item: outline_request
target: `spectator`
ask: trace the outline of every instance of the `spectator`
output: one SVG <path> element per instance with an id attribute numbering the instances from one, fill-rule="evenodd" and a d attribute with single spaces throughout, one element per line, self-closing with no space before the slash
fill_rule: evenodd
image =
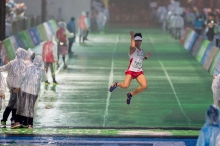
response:
<path id="1" fill-rule="evenodd" d="M 55 78 L 55 62 L 57 62 L 57 48 L 56 44 L 54 44 L 52 40 L 53 40 L 53 36 L 51 34 L 48 38 L 48 39 L 43 45 L 42 54 L 44 65 L 44 67 L 47 74 L 48 70 L 48 67 L 50 67 L 51 75 L 53 80 L 53 84 L 54 86 L 58 84 Z M 47 79 L 47 81 L 45 81 L 45 85 L 49 85 L 50 84 Z"/>
<path id="2" fill-rule="evenodd" d="M 59 66 L 58 62 L 59 60 L 59 54 L 62 54 L 63 61 L 64 65 L 64 69 L 68 68 L 67 67 L 65 60 L 65 56 L 67 53 L 68 39 L 66 38 L 70 38 L 73 37 L 74 34 L 69 32 L 66 28 L 66 23 L 64 22 L 59 22 L 59 28 L 56 32 L 56 37 L 58 40 L 58 49 L 57 53 L 58 53 L 57 65 Z"/>
<path id="3" fill-rule="evenodd" d="M 216 23 L 214 19 L 214 14 L 210 13 L 208 17 L 207 26 L 206 24 L 207 30 L 207 31 L 206 35 L 209 41 L 212 42 L 215 34 L 214 31 L 214 30 Z"/>
<path id="4" fill-rule="evenodd" d="M 211 105 L 208 109 L 206 113 L 206 120 L 204 126 L 201 128 L 199 136 L 197 142 L 196 146 L 216 146 L 217 142 L 217 136 L 220 134 L 220 130 L 219 125 L 220 121 L 219 110 L 217 106 Z"/>
<path id="5" fill-rule="evenodd" d="M 83 11 L 81 16 L 80 16 L 78 20 L 79 34 L 79 43 L 82 43 L 80 42 L 85 43 L 84 41 L 85 41 L 86 32 L 87 28 L 86 23 L 86 13 Z"/>
<path id="6" fill-rule="evenodd" d="M 14 123 L 16 119 L 17 101 L 19 99 L 18 95 L 21 95 L 16 93 L 15 89 L 18 88 L 18 82 L 21 76 L 21 74 L 24 70 L 26 66 L 26 64 L 25 60 L 27 55 L 27 51 L 21 48 L 18 48 L 16 52 L 16 58 L 0 68 L 0 72 L 7 71 L 8 71 L 8 75 L 6 79 L 8 87 L 10 91 L 10 98 L 7 106 L 3 114 L 3 118 L 1 121 L 2 127 L 6 127 L 6 122 L 9 115 L 12 110 L 11 127 L 12 128 L 14 127 Z"/>
<path id="7" fill-rule="evenodd" d="M 72 19 L 68 22 L 67 27 L 67 29 L 69 32 L 74 34 L 74 36 L 70 38 L 68 38 L 69 42 L 68 50 L 68 54 L 71 54 L 69 55 L 73 54 L 72 49 L 71 51 L 72 46 L 75 41 L 76 28 L 75 25 L 75 18 L 73 17 L 70 18 Z"/>
<path id="8" fill-rule="evenodd" d="M 194 25 L 193 23 L 195 32 L 197 32 L 198 35 L 201 35 L 202 33 L 203 25 L 204 23 L 201 17 L 200 16 L 196 16 L 195 20 L 194 21 Z"/>
<path id="9" fill-rule="evenodd" d="M 91 24 L 90 20 L 90 16 L 89 12 L 86 12 L 86 25 L 87 27 L 85 36 L 85 40 L 88 40 L 88 36 L 90 29 Z"/>
<path id="10" fill-rule="evenodd" d="M 103 33 L 105 24 L 107 19 L 104 13 L 103 14 L 103 10 L 99 12 L 97 17 L 96 20 L 98 28 L 98 31 L 101 33 Z"/>
<path id="11" fill-rule="evenodd" d="M 28 117 L 27 125 L 28 123 L 28 129 L 33 129 L 33 128 L 34 108 L 36 100 L 37 100 L 40 89 L 41 82 L 43 82 L 47 79 L 45 71 L 42 68 L 41 70 L 42 62 L 42 57 L 38 55 L 38 57 L 37 55 L 33 61 L 33 64 L 26 67 L 18 81 L 18 87 L 15 89 L 18 91 L 20 87 L 20 93 L 21 97 L 18 101 L 17 117 L 16 124 L 11 128 L 17 128 L 21 126 L 21 122 L 26 118 L 27 119 Z"/>

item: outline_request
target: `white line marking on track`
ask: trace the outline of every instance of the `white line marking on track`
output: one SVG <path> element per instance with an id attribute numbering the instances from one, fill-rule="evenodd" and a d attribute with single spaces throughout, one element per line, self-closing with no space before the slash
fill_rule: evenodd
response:
<path id="1" fill-rule="evenodd" d="M 190 125 L 191 121 L 187 116 L 183 109 L 180 101 L 176 93 L 175 89 L 168 73 L 165 68 L 163 64 L 157 56 L 157 60 L 158 59 L 161 66 L 166 76 L 167 80 L 168 80 L 171 87 L 173 91 L 175 97 L 181 110 L 181 111 L 189 123 Z M 150 40 L 150 42 L 151 42 L 154 49 L 155 51 L 155 47 L 153 39 L 149 36 L 148 36 Z"/>
<path id="2" fill-rule="evenodd" d="M 109 77 L 109 81 L 108 86 L 109 88 L 113 82 L 113 78 L 114 76 L 113 72 L 114 64 L 114 55 L 118 46 L 119 36 L 119 34 L 116 39 L 116 44 L 112 54 L 112 58 L 111 69 Z M 104 118 L 103 127 L 106 126 L 107 122 L 108 114 L 108 108 L 110 104 L 111 91 L 110 93 L 108 89 L 107 93 L 108 91 L 107 96 L 106 103 L 106 107 L 104 115 Z"/>

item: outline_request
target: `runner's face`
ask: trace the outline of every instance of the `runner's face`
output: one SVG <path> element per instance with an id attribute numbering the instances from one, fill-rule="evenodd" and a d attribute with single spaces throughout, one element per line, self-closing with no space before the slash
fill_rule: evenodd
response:
<path id="1" fill-rule="evenodd" d="M 136 40 L 135 42 L 135 46 L 137 47 L 141 47 L 140 46 L 142 42 L 141 40 Z"/>

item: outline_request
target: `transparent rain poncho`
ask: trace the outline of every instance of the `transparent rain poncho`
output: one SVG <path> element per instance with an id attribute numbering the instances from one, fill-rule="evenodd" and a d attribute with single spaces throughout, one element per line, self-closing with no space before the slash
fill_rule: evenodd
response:
<path id="1" fill-rule="evenodd" d="M 219 106 L 220 94 L 220 74 L 219 74 L 216 76 L 215 77 L 213 80 L 211 88 L 212 88 L 213 95 L 214 105 Z"/>
<path id="2" fill-rule="evenodd" d="M 47 40 L 43 45 L 42 49 L 42 53 L 43 61 L 46 62 L 54 62 L 58 60 L 57 51 L 57 44 L 54 39 L 54 36 L 52 35 L 48 35 Z"/>
<path id="3" fill-rule="evenodd" d="M 0 73 L 0 110 L 1 110 L 4 103 L 4 99 L 1 98 L 1 95 L 5 93 L 6 87 L 6 86 L 2 73 Z"/>
<path id="4" fill-rule="evenodd" d="M 40 90 L 40 86 L 42 81 L 43 82 L 47 80 L 47 79 L 45 71 L 41 68 L 42 62 L 42 57 L 38 55 L 38 57 L 37 55 L 33 61 L 33 65 L 30 65 L 26 67 L 20 78 L 19 82 L 19 86 L 21 90 L 21 91 L 34 95 L 38 95 L 38 94 Z"/>
<path id="5" fill-rule="evenodd" d="M 26 66 L 26 62 L 25 61 L 27 53 L 27 51 L 21 48 L 18 48 L 16 52 L 16 57 L 15 59 L 11 61 L 7 64 L 1 67 L 0 68 L 0 72 L 2 72 L 7 71 L 8 73 L 6 80 L 9 87 L 10 88 L 15 88 L 19 87 L 18 84 L 18 82 L 20 78 L 22 72 Z"/>
<path id="6" fill-rule="evenodd" d="M 29 48 L 27 52 L 27 56 L 26 61 L 27 65 L 28 65 L 32 64 L 32 60 L 31 56 L 35 53 Z"/>
<path id="7" fill-rule="evenodd" d="M 211 105 L 208 109 L 206 113 L 206 119 L 205 123 L 200 132 L 200 134 L 197 141 L 197 145 L 195 146 L 216 146 L 216 145 L 218 142 L 217 138 L 220 133 L 219 122 L 220 122 L 219 109 L 215 105 Z"/>

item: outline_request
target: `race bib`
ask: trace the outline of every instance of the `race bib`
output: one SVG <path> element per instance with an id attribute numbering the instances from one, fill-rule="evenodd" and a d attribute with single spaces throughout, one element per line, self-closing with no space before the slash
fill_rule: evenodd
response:
<path id="1" fill-rule="evenodd" d="M 132 66 L 135 68 L 141 69 L 142 67 L 142 60 L 140 59 L 136 59 L 132 62 Z"/>

